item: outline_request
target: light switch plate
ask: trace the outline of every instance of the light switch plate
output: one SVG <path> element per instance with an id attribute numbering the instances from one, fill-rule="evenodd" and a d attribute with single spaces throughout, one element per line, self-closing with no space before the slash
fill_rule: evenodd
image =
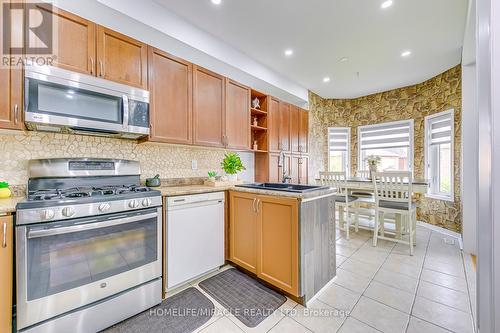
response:
<path id="1" fill-rule="evenodd" d="M 193 159 L 191 164 L 192 170 L 197 170 L 198 168 L 197 160 L 195 159 Z"/>

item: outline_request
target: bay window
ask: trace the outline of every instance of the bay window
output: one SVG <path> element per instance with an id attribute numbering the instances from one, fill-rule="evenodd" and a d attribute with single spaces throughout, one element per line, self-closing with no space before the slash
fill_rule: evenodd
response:
<path id="1" fill-rule="evenodd" d="M 454 121 L 453 110 L 442 112 L 425 118 L 425 176 L 430 182 L 428 196 L 440 199 L 453 201 L 453 186 L 454 164 Z"/>
<path id="2" fill-rule="evenodd" d="M 358 127 L 358 170 L 368 170 L 367 157 L 372 155 L 380 157 L 380 163 L 378 166 L 378 171 L 412 171 L 413 167 L 413 120 L 392 122 Z"/>

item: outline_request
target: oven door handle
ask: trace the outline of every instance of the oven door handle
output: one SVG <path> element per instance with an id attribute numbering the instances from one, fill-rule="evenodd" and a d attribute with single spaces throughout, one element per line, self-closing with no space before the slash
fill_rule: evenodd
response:
<path id="1" fill-rule="evenodd" d="M 29 230 L 27 234 L 28 239 L 44 237 L 65 234 L 70 233 L 90 230 L 130 223 L 135 222 L 146 219 L 155 218 L 159 215 L 155 212 L 136 216 L 121 218 L 105 221 L 86 224 L 69 226 L 67 227 L 58 227 L 50 229 L 33 230 Z"/>

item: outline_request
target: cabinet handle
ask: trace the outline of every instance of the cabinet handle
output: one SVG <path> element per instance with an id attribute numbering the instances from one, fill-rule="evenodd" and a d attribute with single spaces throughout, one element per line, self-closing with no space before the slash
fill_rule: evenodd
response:
<path id="1" fill-rule="evenodd" d="M 104 69 L 102 60 L 99 60 L 100 69 L 100 73 L 99 76 L 102 77 L 103 77 L 104 73 Z"/>
<path id="2" fill-rule="evenodd" d="M 2 248 L 6 248 L 7 246 L 7 222 L 4 222 L 3 225 L 3 235 Z"/>
<path id="3" fill-rule="evenodd" d="M 93 76 L 94 74 L 94 60 L 91 56 L 90 58 L 90 61 L 91 65 L 90 72 Z"/>
<path id="4" fill-rule="evenodd" d="M 261 201 L 259 198 L 257 201 L 257 213 L 260 212 L 261 202 Z"/>
<path id="5" fill-rule="evenodd" d="M 17 125 L 19 120 L 18 118 L 19 116 L 19 109 L 18 104 L 15 104 L 14 107 L 14 124 Z"/>
<path id="6" fill-rule="evenodd" d="M 257 212 L 256 207 L 256 202 L 257 198 L 254 198 L 253 201 L 253 211 L 256 213 Z"/>

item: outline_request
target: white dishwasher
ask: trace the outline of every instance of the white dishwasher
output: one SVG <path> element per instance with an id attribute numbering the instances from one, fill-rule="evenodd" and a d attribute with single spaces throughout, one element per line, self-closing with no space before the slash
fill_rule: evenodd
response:
<path id="1" fill-rule="evenodd" d="M 166 289 L 170 289 L 202 275 L 223 265 L 225 261 L 224 254 L 224 192 L 209 193 L 181 196 L 167 197 L 166 218 L 166 250 L 167 282 Z"/>

